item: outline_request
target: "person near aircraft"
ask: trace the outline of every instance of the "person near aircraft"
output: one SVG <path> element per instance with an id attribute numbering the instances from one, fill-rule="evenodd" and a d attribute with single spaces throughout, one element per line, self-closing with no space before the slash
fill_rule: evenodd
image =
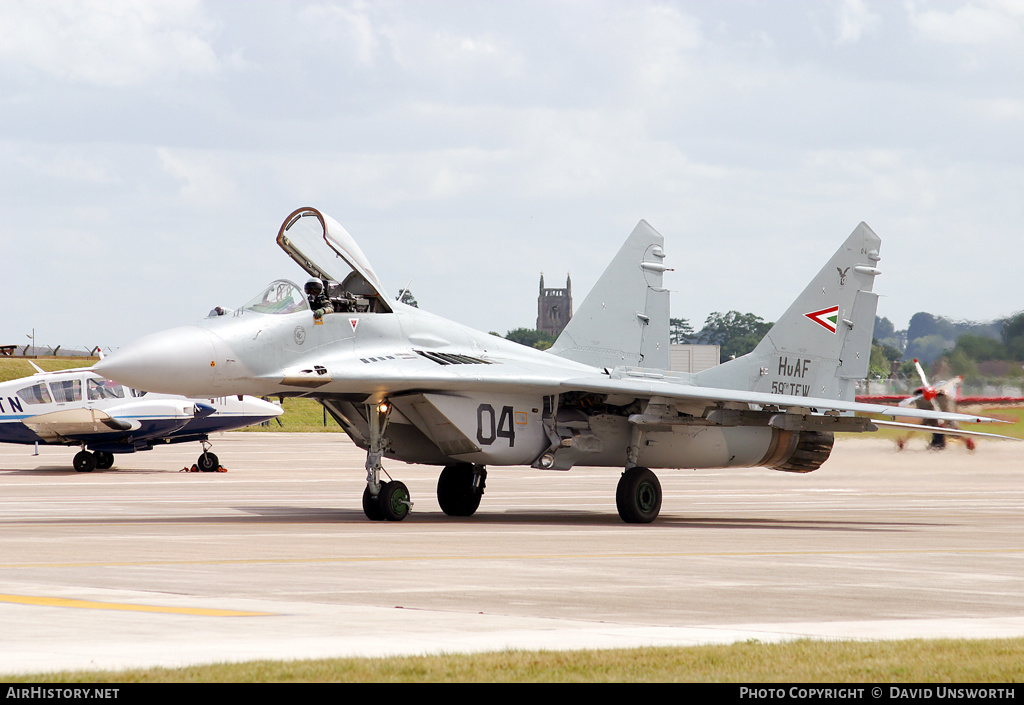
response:
<path id="1" fill-rule="evenodd" d="M 329 313 L 333 313 L 334 309 L 330 298 L 325 293 L 323 281 L 319 278 L 313 277 L 306 282 L 304 288 L 310 307 L 313 311 L 315 319 L 322 319 L 323 316 Z"/>

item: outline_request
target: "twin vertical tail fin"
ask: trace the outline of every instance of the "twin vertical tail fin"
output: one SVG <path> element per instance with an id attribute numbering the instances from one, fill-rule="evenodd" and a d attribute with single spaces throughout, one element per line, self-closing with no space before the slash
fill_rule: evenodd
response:
<path id="1" fill-rule="evenodd" d="M 875 267 L 879 259 L 880 238 L 862 221 L 751 353 L 695 375 L 694 380 L 697 385 L 772 393 L 846 400 L 854 400 L 856 381 L 866 377 L 869 363 L 878 295 L 872 292 L 874 277 L 881 272 Z"/>
<path id="2" fill-rule="evenodd" d="M 649 367 L 664 369 L 669 368 L 669 292 L 663 286 L 664 258 L 664 238 L 645 221 L 641 220 L 564 329 L 550 350 L 553 354 L 597 367 L 613 368 L 619 366 Z"/>

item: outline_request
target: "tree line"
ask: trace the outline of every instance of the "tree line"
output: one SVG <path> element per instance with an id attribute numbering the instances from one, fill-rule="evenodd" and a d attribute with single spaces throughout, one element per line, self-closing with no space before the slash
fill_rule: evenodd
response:
<path id="1" fill-rule="evenodd" d="M 1015 377 L 1021 375 L 1024 358 L 1024 312 L 989 322 L 960 321 L 920 311 L 912 317 L 906 330 L 897 330 L 889 319 L 876 316 L 869 375 L 873 377 L 887 377 L 895 372 L 899 376 L 915 376 L 913 360 L 918 359 L 926 366 L 966 377 Z M 697 332 L 687 318 L 670 318 L 669 335 L 671 344 L 711 344 L 720 346 L 720 358 L 722 362 L 751 352 L 773 324 L 752 313 L 731 312 L 712 312 Z M 518 328 L 507 332 L 505 338 L 532 347 L 546 350 L 553 344 L 555 337 L 533 329 Z"/>

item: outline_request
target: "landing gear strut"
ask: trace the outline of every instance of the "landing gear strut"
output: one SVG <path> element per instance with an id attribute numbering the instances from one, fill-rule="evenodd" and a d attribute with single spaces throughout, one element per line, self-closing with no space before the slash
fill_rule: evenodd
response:
<path id="1" fill-rule="evenodd" d="M 437 497 L 441 508 L 448 516 L 472 516 L 478 508 L 485 487 L 486 471 L 485 466 L 466 463 L 459 463 L 452 465 L 446 466 L 440 475 L 437 486 Z"/>
<path id="2" fill-rule="evenodd" d="M 660 511 L 662 500 L 662 491 L 658 478 L 650 469 L 635 466 L 625 470 L 619 481 L 616 494 L 616 504 L 620 516 L 626 523 L 651 523 L 656 519 Z"/>
<path id="3" fill-rule="evenodd" d="M 380 475 L 383 470 L 381 463 L 385 443 L 384 434 L 392 407 L 389 402 L 385 401 L 368 408 L 368 417 L 370 436 L 366 462 L 367 478 L 367 485 L 362 498 L 363 511 L 369 520 L 401 521 L 408 515 L 413 504 L 407 487 L 402 482 L 393 480 L 381 483 Z"/>

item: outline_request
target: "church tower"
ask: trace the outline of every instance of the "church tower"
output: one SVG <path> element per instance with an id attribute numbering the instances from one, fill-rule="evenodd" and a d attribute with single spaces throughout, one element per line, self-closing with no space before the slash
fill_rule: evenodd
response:
<path id="1" fill-rule="evenodd" d="M 550 334 L 556 337 L 560 334 L 572 316 L 571 279 L 567 273 L 566 288 L 545 288 L 543 274 L 541 274 L 539 288 L 537 330 Z"/>

